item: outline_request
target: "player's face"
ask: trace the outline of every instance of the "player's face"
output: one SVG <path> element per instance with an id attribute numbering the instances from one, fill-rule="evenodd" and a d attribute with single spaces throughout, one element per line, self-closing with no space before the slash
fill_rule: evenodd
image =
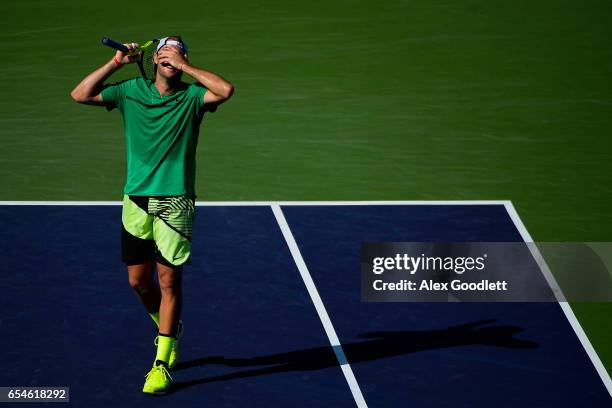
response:
<path id="1" fill-rule="evenodd" d="M 163 78 L 170 79 L 178 75 L 180 75 L 180 71 L 176 69 L 167 63 L 158 63 L 157 59 L 157 55 L 156 53 L 154 62 L 157 64 L 157 71 Z M 182 52 L 180 48 L 176 46 L 172 45 L 164 45 L 159 51 L 170 48 L 174 48 Z"/>

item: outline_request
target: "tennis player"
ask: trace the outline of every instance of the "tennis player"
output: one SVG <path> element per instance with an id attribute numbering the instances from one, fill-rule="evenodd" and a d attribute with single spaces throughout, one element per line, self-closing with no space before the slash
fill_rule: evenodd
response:
<path id="1" fill-rule="evenodd" d="M 156 68 L 155 81 L 139 77 L 108 85 L 104 82 L 115 72 L 138 58 L 118 50 L 112 59 L 83 79 L 70 94 L 79 103 L 104 106 L 109 110 L 118 108 L 124 119 L 127 156 L 127 178 L 124 190 L 122 217 L 122 260 L 127 265 L 129 282 L 158 328 L 158 335 L 155 340 L 157 351 L 153 366 L 146 378 L 142 392 L 150 394 L 165 394 L 173 383 L 169 373 L 178 359 L 178 341 L 183 328 L 180 319 L 182 303 L 182 272 L 184 264 L 190 262 L 193 217 L 195 209 L 195 157 L 200 125 L 206 111 L 214 111 L 217 106 L 230 98 L 234 90 L 232 84 L 218 75 L 189 63 L 187 44 L 178 36 L 170 36 L 160 40 L 153 58 Z M 183 72 L 197 81 L 189 84 L 182 81 Z M 153 277 L 153 270 L 156 265 L 159 285 Z M 129 50 L 136 48 L 137 44 L 126 44 Z"/>

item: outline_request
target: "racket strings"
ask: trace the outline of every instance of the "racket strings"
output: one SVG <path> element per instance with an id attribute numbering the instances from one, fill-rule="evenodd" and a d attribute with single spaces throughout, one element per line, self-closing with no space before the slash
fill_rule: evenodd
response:
<path id="1" fill-rule="evenodd" d="M 149 42 L 142 47 L 140 57 L 138 61 L 138 65 L 142 75 L 145 79 L 150 80 L 154 80 L 156 75 L 156 66 L 153 60 L 155 53 L 156 47 L 159 41 L 156 39 Z"/>

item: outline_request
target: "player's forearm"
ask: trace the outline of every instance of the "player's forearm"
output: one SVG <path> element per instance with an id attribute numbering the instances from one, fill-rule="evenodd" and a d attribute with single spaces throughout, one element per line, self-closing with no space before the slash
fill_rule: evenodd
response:
<path id="1" fill-rule="evenodd" d="M 234 89 L 231 83 L 215 73 L 202 69 L 189 64 L 183 64 L 182 71 L 188 74 L 208 89 L 208 90 L 224 99 L 230 98 L 233 93 Z"/>
<path id="2" fill-rule="evenodd" d="M 97 69 L 87 76 L 75 87 L 71 93 L 71 97 L 78 102 L 86 102 L 98 94 L 104 81 L 114 72 L 122 66 L 118 65 L 112 59 Z"/>

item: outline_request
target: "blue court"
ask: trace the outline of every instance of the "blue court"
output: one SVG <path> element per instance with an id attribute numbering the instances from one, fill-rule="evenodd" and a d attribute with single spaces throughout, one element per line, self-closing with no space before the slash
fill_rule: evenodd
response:
<path id="1" fill-rule="evenodd" d="M 0 208 L 3 269 L 0 284 L 0 351 L 1 355 L 0 386 L 70 386 L 71 405 L 93 407 L 122 406 L 243 407 L 599 407 L 610 406 L 610 379 L 568 309 L 557 303 L 362 303 L 359 277 L 361 242 L 406 241 L 461 241 L 520 242 L 529 238 L 510 203 L 501 202 L 421 203 L 206 203 L 197 209 L 194 231 L 193 264 L 185 268 L 183 321 L 185 325 L 180 364 L 174 372 L 175 392 L 163 397 L 144 396 L 140 391 L 155 354 L 155 327 L 131 290 L 119 255 L 120 203 L 45 203 L 5 203 Z"/>

